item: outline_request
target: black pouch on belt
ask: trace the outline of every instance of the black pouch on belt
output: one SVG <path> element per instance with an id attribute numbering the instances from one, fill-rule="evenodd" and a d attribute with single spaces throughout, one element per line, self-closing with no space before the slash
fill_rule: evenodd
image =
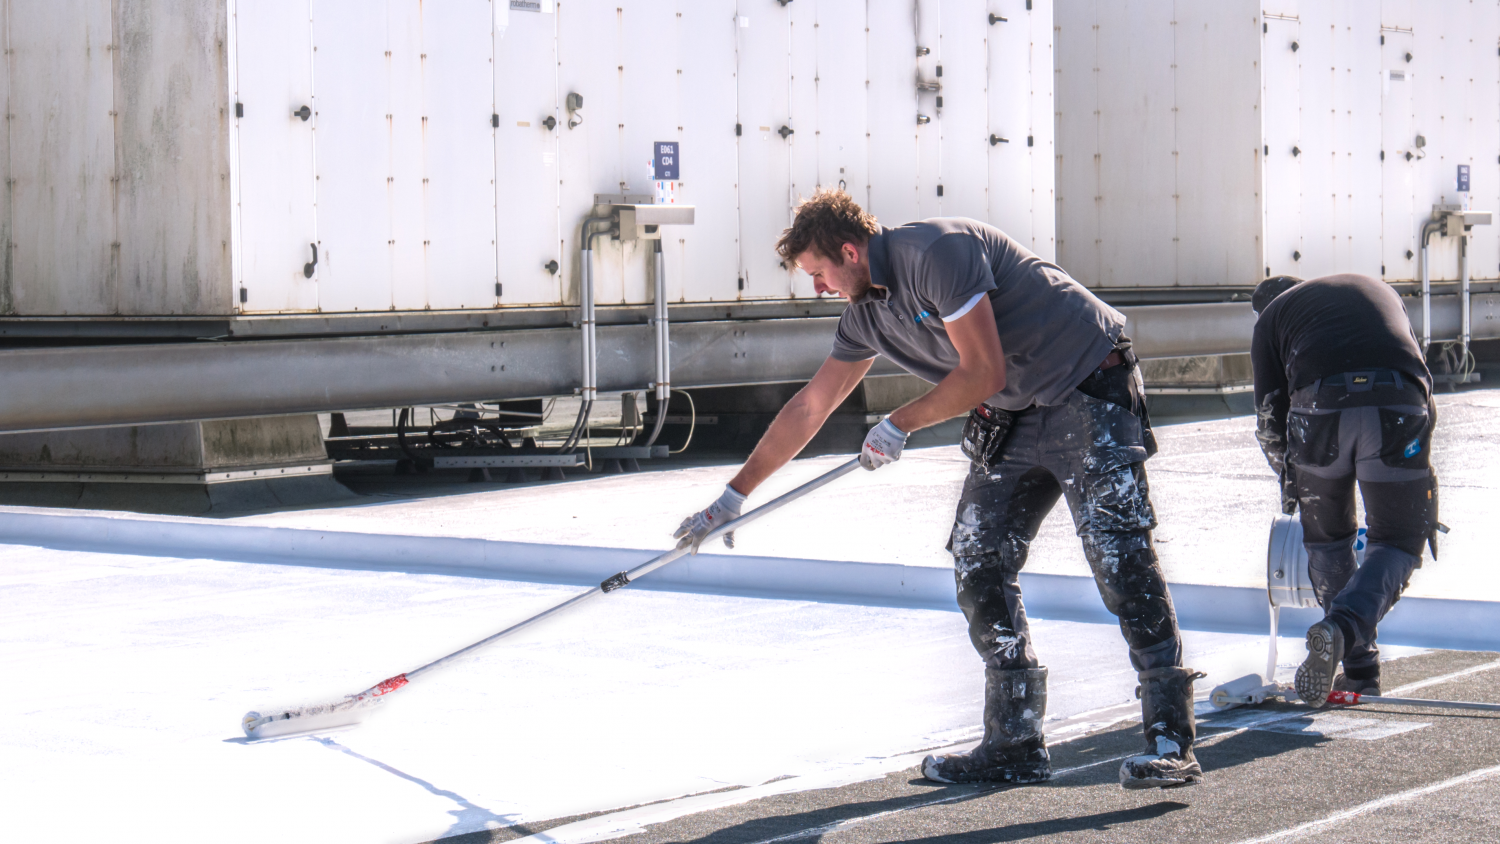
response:
<path id="1" fill-rule="evenodd" d="M 963 431 L 961 450 L 981 471 L 987 471 L 996 458 L 1013 427 L 1015 418 L 1014 413 L 985 405 L 971 411 Z"/>

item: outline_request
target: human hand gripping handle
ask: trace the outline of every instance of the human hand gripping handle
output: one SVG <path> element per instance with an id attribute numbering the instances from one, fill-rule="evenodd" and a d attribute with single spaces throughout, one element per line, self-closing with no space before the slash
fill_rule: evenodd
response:
<path id="1" fill-rule="evenodd" d="M 724 493 L 707 508 L 686 518 L 674 533 L 674 538 L 680 540 L 691 535 L 695 553 L 697 547 L 708 534 L 716 528 L 740 516 L 747 496 L 736 491 L 732 486 L 726 485 Z M 723 535 L 724 544 L 728 548 L 734 548 L 734 535 L 732 531 Z"/>
<path id="2" fill-rule="evenodd" d="M 887 417 L 870 430 L 864 442 L 859 459 L 862 466 L 868 470 L 873 470 L 898 460 L 909 435 L 897 428 Z"/>

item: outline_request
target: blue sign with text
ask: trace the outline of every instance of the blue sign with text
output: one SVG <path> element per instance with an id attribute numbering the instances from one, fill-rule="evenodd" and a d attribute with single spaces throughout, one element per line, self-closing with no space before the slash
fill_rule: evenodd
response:
<path id="1" fill-rule="evenodd" d="M 1461 164 L 1457 166 L 1457 192 L 1466 192 L 1470 191 L 1470 165 Z"/>
<path id="2" fill-rule="evenodd" d="M 653 160 L 654 179 L 660 181 L 674 181 L 680 179 L 680 165 L 679 146 L 678 142 L 656 142 L 654 145 Z"/>

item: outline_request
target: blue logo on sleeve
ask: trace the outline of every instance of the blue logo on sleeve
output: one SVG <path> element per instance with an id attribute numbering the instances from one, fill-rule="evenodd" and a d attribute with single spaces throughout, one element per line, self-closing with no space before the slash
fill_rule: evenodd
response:
<path id="1" fill-rule="evenodd" d="M 1415 456 L 1421 451 L 1421 445 L 1419 440 L 1413 440 L 1404 450 L 1403 455 L 1408 458 Z"/>

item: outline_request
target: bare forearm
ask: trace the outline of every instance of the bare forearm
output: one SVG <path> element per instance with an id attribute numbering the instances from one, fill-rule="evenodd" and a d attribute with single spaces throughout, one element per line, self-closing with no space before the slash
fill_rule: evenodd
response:
<path id="1" fill-rule="evenodd" d="M 997 374 L 987 368 L 982 371 L 961 366 L 954 370 L 925 395 L 898 409 L 890 415 L 891 423 L 903 432 L 910 433 L 964 414 L 1004 388 L 1005 382 L 1003 371 Z"/>
<path id="2" fill-rule="evenodd" d="M 747 495 L 798 454 L 818 431 L 826 420 L 827 414 L 818 415 L 805 403 L 794 397 L 779 413 L 746 462 L 729 484 L 736 490 Z"/>

